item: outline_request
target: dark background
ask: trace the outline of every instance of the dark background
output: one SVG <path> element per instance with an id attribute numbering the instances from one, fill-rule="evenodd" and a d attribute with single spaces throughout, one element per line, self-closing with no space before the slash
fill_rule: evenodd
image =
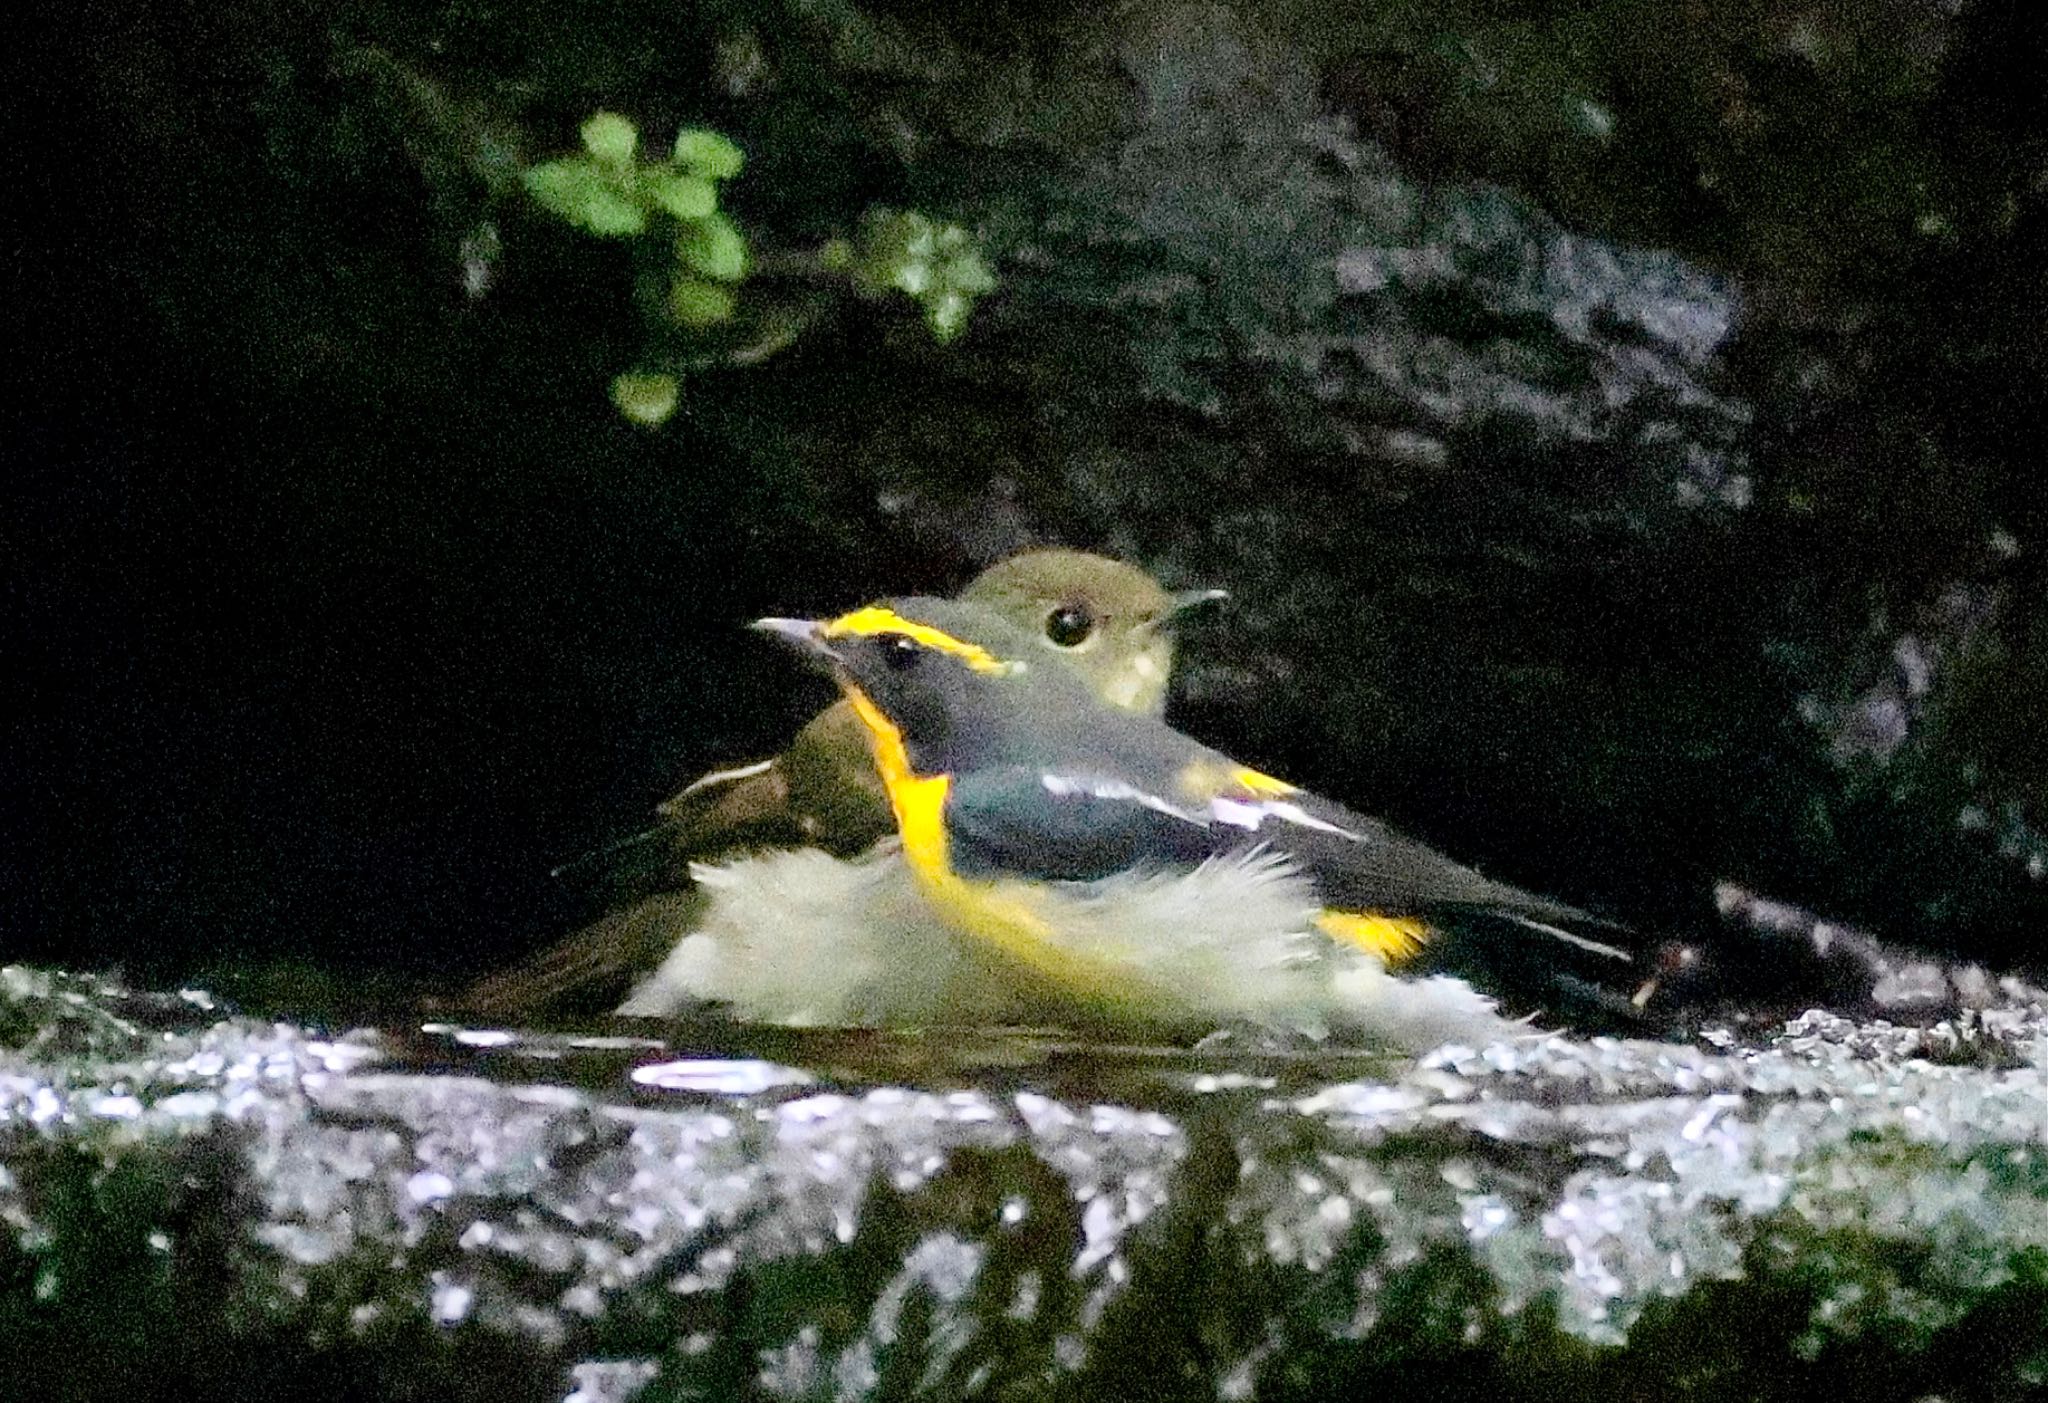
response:
<path id="1" fill-rule="evenodd" d="M 1709 928 L 1711 883 L 1732 878 L 1914 943 L 2002 964 L 2040 962 L 2048 759 L 2042 565 L 2048 122 L 2041 6 L 1757 3 L 1678 13 L 1626 5 L 1371 7 L 570 6 L 305 8 L 163 3 L 81 11 L 19 45 L 9 175 L 16 366 L 6 416 L 7 713 L 0 955 L 179 978 L 299 962 L 345 975 L 475 972 L 587 916 L 602 893 L 546 877 L 551 864 L 632 829 L 678 779 L 774 747 L 822 696 L 738 624 L 962 580 L 1034 540 L 1106 549 L 1236 598 L 1193 630 L 1178 718 L 1204 738 L 1392 820 L 1502 875 L 1654 925 Z M 621 420 L 604 388 L 644 347 L 629 256 L 527 206 L 502 171 L 567 149 L 596 108 L 728 131 L 750 155 L 731 204 L 758 250 L 813 248 L 879 203 L 958 220 L 979 232 L 1002 284 L 957 343 L 936 345 L 906 306 L 757 280 L 747 295 L 800 310 L 802 334 L 766 364 L 705 371 L 658 432 Z"/>

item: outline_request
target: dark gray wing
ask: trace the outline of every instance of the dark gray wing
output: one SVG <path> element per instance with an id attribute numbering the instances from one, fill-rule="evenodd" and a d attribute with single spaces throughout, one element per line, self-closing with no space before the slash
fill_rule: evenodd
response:
<path id="1" fill-rule="evenodd" d="M 1517 915 L 1540 921 L 1579 923 L 1596 920 L 1576 907 L 1492 879 L 1381 823 L 1301 790 L 1288 795 L 1258 799 L 1249 796 L 1236 802 L 1258 821 L 1254 830 L 1262 841 L 1293 856 L 1314 876 L 1323 903 L 1333 908 L 1403 914 L 1479 910 Z"/>
<path id="2" fill-rule="evenodd" d="M 1150 870 L 1193 865 L 1244 840 L 1242 832 L 1221 832 L 1202 810 L 1153 795 L 1112 777 L 1017 766 L 971 772 L 954 778 L 945 803 L 953 865 L 967 876 L 1011 874 L 1049 880 L 1093 881 L 1137 866 Z"/>

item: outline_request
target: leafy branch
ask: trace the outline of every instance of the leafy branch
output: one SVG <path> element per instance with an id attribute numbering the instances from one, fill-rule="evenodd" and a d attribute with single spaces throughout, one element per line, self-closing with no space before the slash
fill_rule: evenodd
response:
<path id="1" fill-rule="evenodd" d="M 683 374 L 713 364 L 753 364 L 792 341 L 802 319 L 792 319 L 786 306 L 758 305 L 751 319 L 743 317 L 740 287 L 763 260 L 720 205 L 720 186 L 741 174 L 745 155 L 726 136 L 703 128 L 684 128 L 667 154 L 654 160 L 642 155 L 639 128 L 623 115 L 599 111 L 581 125 L 583 152 L 531 166 L 522 173 L 522 185 L 540 206 L 594 237 L 668 241 L 660 260 L 660 295 L 648 305 L 655 347 L 647 365 L 615 376 L 610 394 L 625 417 L 649 426 L 663 424 L 678 407 Z M 876 209 L 864 216 L 855 239 L 833 239 L 816 251 L 779 253 L 765 260 L 782 276 L 835 283 L 868 300 L 901 294 L 916 302 L 935 341 L 948 342 L 963 331 L 976 299 L 995 288 L 995 279 L 968 230 L 916 213 Z M 720 336 L 750 319 L 752 337 Z"/>

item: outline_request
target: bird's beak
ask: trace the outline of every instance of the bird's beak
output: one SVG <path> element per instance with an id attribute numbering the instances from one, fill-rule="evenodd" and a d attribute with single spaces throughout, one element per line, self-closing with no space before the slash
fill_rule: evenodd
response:
<path id="1" fill-rule="evenodd" d="M 1177 625 L 1183 615 L 1204 605 L 1225 600 L 1229 597 L 1228 591 L 1220 588 L 1185 589 L 1171 594 L 1166 612 L 1157 619 L 1157 626 L 1170 630 Z"/>
<path id="2" fill-rule="evenodd" d="M 767 634 L 799 651 L 809 660 L 821 666 L 830 666 L 839 660 L 824 635 L 822 626 L 818 621 L 794 618 L 766 617 L 754 621 L 749 628 Z"/>

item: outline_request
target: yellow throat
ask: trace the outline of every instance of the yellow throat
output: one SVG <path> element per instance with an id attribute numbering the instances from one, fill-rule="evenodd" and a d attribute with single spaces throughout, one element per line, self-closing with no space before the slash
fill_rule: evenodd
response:
<path id="1" fill-rule="evenodd" d="M 943 810 L 951 786 L 948 775 L 919 776 L 913 771 L 901 732 L 857 687 L 842 683 L 842 689 L 869 734 L 877 768 L 889 798 L 902 841 L 904 857 L 925 896 L 944 921 L 963 933 L 981 941 L 1065 991 L 1098 1002 L 1127 1003 L 1135 993 L 1131 975 L 1111 963 L 1081 955 L 1062 945 L 1044 911 L 1042 893 L 1022 881 L 964 879 L 952 866 Z"/>

